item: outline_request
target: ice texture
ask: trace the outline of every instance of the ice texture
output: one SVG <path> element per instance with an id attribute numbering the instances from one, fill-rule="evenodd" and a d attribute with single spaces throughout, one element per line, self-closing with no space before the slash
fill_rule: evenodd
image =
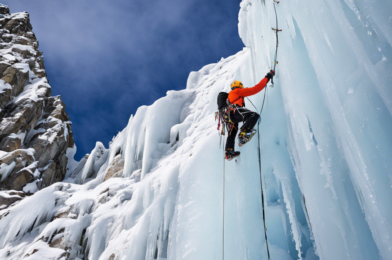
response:
<path id="1" fill-rule="evenodd" d="M 152 105 L 140 107 L 125 129 L 114 137 L 107 150 L 99 141 L 94 150 L 77 165 L 73 161 L 65 183 L 58 183 L 39 191 L 12 207 L 0 211 L 0 259 L 18 259 L 28 255 L 28 259 L 59 258 L 66 255 L 71 259 L 185 259 L 189 260 L 214 259 L 228 259 L 267 259 L 262 212 L 258 150 L 260 137 L 260 160 L 264 195 L 267 233 L 271 259 L 338 260 L 392 259 L 392 135 L 392 94 L 391 3 L 387 1 L 376 2 L 323 0 L 282 1 L 276 6 L 280 31 L 277 71 L 274 85 L 250 98 L 255 108 L 246 100 L 249 109 L 260 111 L 266 90 L 266 98 L 257 136 L 239 150 L 242 154 L 236 161 L 224 162 L 224 141 L 219 136 L 214 115 L 217 108 L 216 99 L 219 91 L 229 91 L 232 80 L 241 80 L 247 88 L 257 84 L 273 66 L 276 40 L 272 27 L 276 27 L 274 1 L 242 0 L 239 18 L 239 33 L 246 47 L 238 53 L 190 74 L 185 91 L 171 91 Z M 222 247 L 223 214 L 225 214 L 224 251 Z M 6 174 L 9 166 L 4 166 L 1 174 Z M 223 180 L 227 191 L 223 195 Z M 76 151 L 69 150 L 69 157 Z"/>

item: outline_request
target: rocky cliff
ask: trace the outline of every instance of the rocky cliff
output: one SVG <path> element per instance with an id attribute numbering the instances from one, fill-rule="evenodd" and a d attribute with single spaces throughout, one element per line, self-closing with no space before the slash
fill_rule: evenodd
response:
<path id="1" fill-rule="evenodd" d="M 46 77 L 43 56 L 39 49 L 39 45 L 31 26 L 28 12 L 24 12 L 11 14 L 8 7 L 0 4 L 0 123 L 0 190 L 5 191 L 0 193 L 0 207 L 5 207 L 21 198 L 25 193 L 29 194 L 64 179 L 68 164 L 67 152 L 71 153 L 76 150 L 71 129 L 71 123 L 65 109 L 65 105 L 59 96 L 51 96 L 51 88 Z"/>

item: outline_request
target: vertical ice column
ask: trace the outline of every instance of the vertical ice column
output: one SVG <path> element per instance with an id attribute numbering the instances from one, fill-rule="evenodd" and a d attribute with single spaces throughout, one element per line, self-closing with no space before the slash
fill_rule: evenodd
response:
<path id="1" fill-rule="evenodd" d="M 379 250 L 382 257 L 386 259 L 391 256 L 392 240 L 391 224 L 392 216 L 390 205 L 392 198 L 390 179 L 391 160 L 386 159 L 392 155 L 392 139 L 387 133 L 392 127 L 390 112 L 391 93 L 386 87 L 392 83 L 388 74 L 377 75 L 377 71 L 390 71 L 392 67 L 387 58 L 392 51 L 384 28 L 377 27 L 381 22 L 379 18 L 372 19 L 363 15 L 379 10 L 379 3 L 368 4 L 358 3 L 363 10 L 357 9 L 355 2 L 321 1 L 281 2 L 278 7 L 279 24 L 281 29 L 277 71 L 287 114 L 289 133 L 291 137 L 290 146 L 298 180 L 302 191 L 305 195 L 319 255 L 329 259 L 336 257 L 347 257 L 357 259 L 369 257 L 377 259 Z M 275 44 L 274 34 L 270 28 L 276 26 L 272 1 L 249 1 L 241 2 L 239 31 L 244 43 L 251 49 L 256 75 L 266 63 L 271 68 Z M 340 238 L 341 243 L 336 243 L 336 256 L 327 251 L 332 241 L 337 242 Z M 373 37 L 373 44 L 380 46 L 375 49 L 366 38 Z M 373 26 L 371 31 L 364 29 L 369 26 Z M 385 8 L 391 7 L 386 3 Z"/>

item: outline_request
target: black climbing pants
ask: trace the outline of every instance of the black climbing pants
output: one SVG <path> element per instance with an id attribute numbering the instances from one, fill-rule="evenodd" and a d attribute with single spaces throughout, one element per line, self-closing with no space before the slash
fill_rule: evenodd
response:
<path id="1" fill-rule="evenodd" d="M 238 123 L 240 122 L 244 122 L 244 123 L 241 128 L 241 130 L 249 131 L 253 129 L 259 118 L 259 115 L 255 112 L 253 112 L 247 109 L 242 107 L 238 107 L 233 111 L 230 112 L 230 119 L 234 124 L 231 129 L 228 130 L 228 135 L 226 145 L 226 150 L 229 149 L 234 149 L 235 138 L 238 131 Z"/>

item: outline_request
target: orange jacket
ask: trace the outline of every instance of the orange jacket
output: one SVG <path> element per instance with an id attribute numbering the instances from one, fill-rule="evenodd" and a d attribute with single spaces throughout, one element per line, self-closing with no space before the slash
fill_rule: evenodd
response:
<path id="1" fill-rule="evenodd" d="M 244 106 L 244 97 L 250 96 L 256 94 L 264 89 L 264 88 L 268 82 L 268 78 L 263 78 L 258 84 L 251 88 L 236 88 L 233 90 L 229 92 L 228 98 L 230 103 L 232 104 L 236 104 L 241 107 Z"/>

